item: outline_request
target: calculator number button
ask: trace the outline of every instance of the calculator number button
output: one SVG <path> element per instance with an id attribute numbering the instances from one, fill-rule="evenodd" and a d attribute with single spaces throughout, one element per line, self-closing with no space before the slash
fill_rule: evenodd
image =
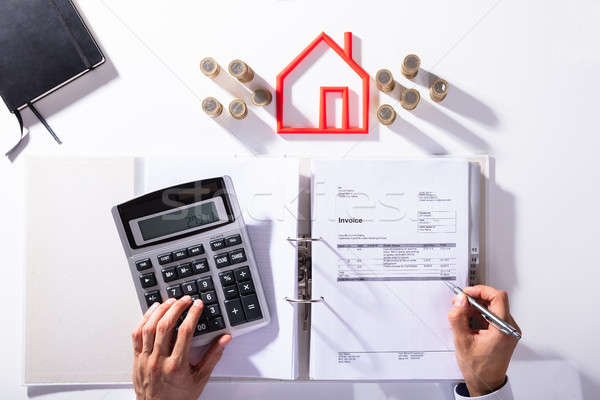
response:
<path id="1" fill-rule="evenodd" d="M 226 238 L 225 239 L 226 245 L 229 247 L 238 245 L 242 243 L 242 240 L 240 235 L 238 233 L 237 235 L 233 235 Z"/>
<path id="2" fill-rule="evenodd" d="M 198 289 L 195 281 L 188 281 L 190 282 L 185 282 L 182 284 L 183 290 L 183 294 L 186 295 L 193 295 L 198 293 Z"/>
<path id="3" fill-rule="evenodd" d="M 244 262 L 247 260 L 245 252 L 243 248 L 242 248 L 229 252 L 229 257 L 231 261 L 231 264 L 235 264 L 239 263 Z"/>
<path id="4" fill-rule="evenodd" d="M 172 255 L 173 260 L 176 261 L 187 258 L 188 257 L 188 253 L 187 249 L 181 249 L 173 252 Z"/>
<path id="5" fill-rule="evenodd" d="M 168 254 L 163 254 L 158 256 L 158 260 L 160 265 L 163 265 L 171 262 L 172 261 L 172 257 L 171 253 L 166 253 Z"/>
<path id="6" fill-rule="evenodd" d="M 139 277 L 142 288 L 148 288 L 157 285 L 157 283 L 156 278 L 153 272 L 150 273 L 139 275 Z"/>
<path id="7" fill-rule="evenodd" d="M 242 296 L 242 303 L 245 315 L 247 320 L 250 321 L 257 320 L 262 318 L 262 312 L 261 312 L 257 297 L 254 293 L 254 295 Z"/>
<path id="8" fill-rule="evenodd" d="M 203 312 L 203 315 L 209 318 L 210 318 L 222 315 L 221 314 L 220 308 L 218 304 L 209 304 L 211 305 L 206 305 Z"/>
<path id="9" fill-rule="evenodd" d="M 159 291 L 155 290 L 153 291 L 147 292 L 144 294 L 147 305 L 149 307 L 156 302 L 162 302 L 162 299 L 160 294 Z"/>
<path id="10" fill-rule="evenodd" d="M 213 251 L 217 251 L 222 249 L 226 247 L 225 242 L 223 239 L 217 239 L 219 240 L 214 240 L 210 242 L 210 246 Z"/>
<path id="11" fill-rule="evenodd" d="M 194 337 L 195 336 L 210 332 L 209 331 L 209 328 L 208 321 L 205 319 L 201 318 L 198 322 L 194 333 Z"/>
<path id="12" fill-rule="evenodd" d="M 192 257 L 200 255 L 206 253 L 202 244 L 199 245 L 193 246 L 188 248 L 187 250 L 190 257 Z"/>
<path id="13" fill-rule="evenodd" d="M 193 275 L 192 264 L 190 263 L 185 263 L 178 266 L 177 269 L 179 277 L 183 278 L 186 277 Z"/>
<path id="14" fill-rule="evenodd" d="M 178 279 L 177 271 L 175 267 L 171 267 L 167 268 L 163 268 L 162 271 L 161 270 L 164 282 L 169 282 Z"/>
<path id="15" fill-rule="evenodd" d="M 214 285 L 211 277 L 207 277 L 196 280 L 199 291 L 203 292 L 207 291 L 214 290 Z"/>
<path id="16" fill-rule="evenodd" d="M 170 286 L 166 288 L 167 293 L 169 298 L 174 298 L 178 299 L 182 297 L 183 293 L 181 285 L 173 285 L 175 286 Z"/>
<path id="17" fill-rule="evenodd" d="M 205 292 L 201 294 L 201 299 L 204 304 L 212 304 L 217 302 L 217 298 L 216 293 L 215 291 L 208 291 L 210 292 Z"/>
<path id="18" fill-rule="evenodd" d="M 235 299 L 231 300 L 226 300 L 225 305 L 227 313 L 230 323 L 232 326 L 240 324 L 247 321 L 246 319 L 240 299 Z"/>
<path id="19" fill-rule="evenodd" d="M 148 269 L 152 267 L 152 264 L 150 259 L 144 259 L 136 262 L 135 264 L 138 271 L 142 271 Z"/>
<path id="20" fill-rule="evenodd" d="M 225 267 L 230 265 L 230 262 L 228 253 L 221 253 L 223 254 L 219 254 L 214 257 L 216 267 L 219 268 Z"/>

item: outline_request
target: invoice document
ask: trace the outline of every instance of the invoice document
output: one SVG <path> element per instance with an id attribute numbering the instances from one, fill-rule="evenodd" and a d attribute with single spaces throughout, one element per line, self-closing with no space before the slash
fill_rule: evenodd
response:
<path id="1" fill-rule="evenodd" d="M 461 375 L 456 363 L 447 313 L 451 306 L 452 294 L 444 283 L 447 279 L 463 286 L 467 283 L 469 244 L 469 162 L 457 159 L 428 159 L 424 160 L 378 161 L 353 160 L 349 161 L 314 161 L 312 165 L 312 237 L 321 239 L 312 245 L 312 298 L 324 297 L 324 301 L 311 306 L 310 379 L 459 379 Z"/>

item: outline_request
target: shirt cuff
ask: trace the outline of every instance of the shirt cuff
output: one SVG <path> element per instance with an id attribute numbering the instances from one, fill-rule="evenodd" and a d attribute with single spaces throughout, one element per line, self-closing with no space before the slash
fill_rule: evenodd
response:
<path id="1" fill-rule="evenodd" d="M 456 400 L 466 399 L 465 400 L 471 399 L 492 400 L 513 400 L 512 392 L 509 381 L 507 376 L 504 385 L 495 391 L 486 395 L 475 397 L 469 397 L 469 393 L 465 384 L 461 383 L 455 386 L 454 391 L 454 395 Z"/>

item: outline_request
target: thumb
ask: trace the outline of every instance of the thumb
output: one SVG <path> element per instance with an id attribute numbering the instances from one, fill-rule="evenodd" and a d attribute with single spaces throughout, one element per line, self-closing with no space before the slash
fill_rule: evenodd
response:
<path id="1" fill-rule="evenodd" d="M 465 295 L 461 293 L 455 296 L 452 302 L 453 306 L 448 314 L 448 319 L 456 339 L 472 334 L 469 324 L 469 310 L 470 306 Z"/>

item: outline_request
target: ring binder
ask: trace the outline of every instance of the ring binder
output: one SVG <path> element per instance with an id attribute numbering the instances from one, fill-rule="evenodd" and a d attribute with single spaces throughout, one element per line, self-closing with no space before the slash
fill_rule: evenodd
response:
<path id="1" fill-rule="evenodd" d="M 308 242 L 319 241 L 322 239 L 320 238 L 313 238 L 305 237 L 307 238 L 302 237 L 298 237 L 294 238 L 288 237 L 287 240 L 291 242 Z"/>
<path id="2" fill-rule="evenodd" d="M 284 299 L 288 302 L 293 303 L 300 303 L 304 304 L 313 303 L 325 302 L 325 300 L 323 296 L 317 299 L 303 299 L 291 298 L 286 296 Z"/>

